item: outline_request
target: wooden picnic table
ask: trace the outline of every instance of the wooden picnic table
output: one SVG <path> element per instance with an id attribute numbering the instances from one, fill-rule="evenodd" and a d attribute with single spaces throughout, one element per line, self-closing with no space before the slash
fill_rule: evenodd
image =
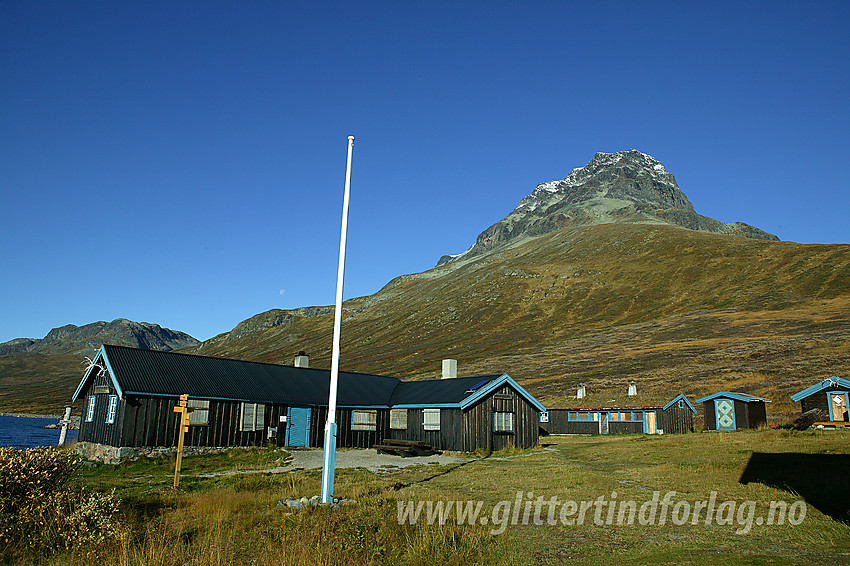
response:
<path id="1" fill-rule="evenodd" d="M 426 442 L 400 439 L 384 439 L 383 444 L 372 445 L 378 452 L 406 457 L 419 456 L 427 456 L 441 453 L 440 450 L 435 449 Z"/>

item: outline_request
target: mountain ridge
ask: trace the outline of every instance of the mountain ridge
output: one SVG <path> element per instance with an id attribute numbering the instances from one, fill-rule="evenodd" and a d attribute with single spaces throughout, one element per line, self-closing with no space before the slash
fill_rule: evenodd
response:
<path id="1" fill-rule="evenodd" d="M 696 231 L 743 236 L 748 238 L 779 241 L 779 237 L 742 222 L 725 223 L 696 213 L 693 205 L 678 185 L 674 176 L 654 157 L 634 149 L 612 153 L 597 152 L 587 165 L 573 169 L 564 179 L 541 183 L 504 218 L 481 232 L 472 246 L 461 254 L 442 256 L 436 265 L 449 263 L 461 257 L 475 256 L 487 250 L 496 248 L 520 236 L 539 236 L 571 226 L 593 225 L 614 222 L 626 222 L 673 225 Z"/>
<path id="2" fill-rule="evenodd" d="M 121 317 L 110 322 L 99 321 L 80 326 L 69 324 L 51 329 L 43 339 L 18 338 L 0 344 L 0 356 L 16 353 L 32 353 L 53 354 L 68 353 L 93 354 L 102 343 L 130 346 L 147 349 L 168 351 L 197 345 L 201 342 L 184 332 L 172 330 L 153 323 L 135 322 Z"/>

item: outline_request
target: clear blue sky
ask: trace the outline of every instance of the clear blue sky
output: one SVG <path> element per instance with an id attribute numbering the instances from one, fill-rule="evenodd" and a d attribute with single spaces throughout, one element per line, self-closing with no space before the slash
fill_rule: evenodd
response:
<path id="1" fill-rule="evenodd" d="M 661 160 L 700 213 L 725 221 L 743 221 L 797 242 L 850 242 L 848 165 L 850 161 L 850 2 L 149 2 L 50 2 L 6 0 L 0 5 L 0 340 L 43 336 L 54 326 L 123 318 L 154 322 L 206 339 L 268 309 L 333 303 L 347 135 L 356 135 L 345 297 L 374 293 L 394 276 L 430 269 L 442 254 L 463 252 L 481 231 L 507 214 L 539 182 L 563 178 L 598 152 L 636 148 Z"/>

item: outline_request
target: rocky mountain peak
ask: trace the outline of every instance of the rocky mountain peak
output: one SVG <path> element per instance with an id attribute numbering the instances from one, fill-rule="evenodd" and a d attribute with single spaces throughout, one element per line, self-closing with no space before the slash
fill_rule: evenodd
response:
<path id="1" fill-rule="evenodd" d="M 52 329 L 43 339 L 17 339 L 0 344 L 0 355 L 18 352 L 32 352 L 52 354 L 61 353 L 76 353 L 91 355 L 104 343 L 154 350 L 169 351 L 199 344 L 198 340 L 185 333 L 164 328 L 157 324 L 131 321 L 120 317 L 110 322 L 100 321 L 81 326 L 70 324 Z"/>
<path id="2" fill-rule="evenodd" d="M 634 149 L 612 153 L 597 153 L 585 167 L 575 168 L 562 180 L 539 183 L 528 196 L 524 197 L 510 214 L 480 234 L 474 245 L 462 254 L 440 258 L 439 265 L 470 257 L 502 245 L 521 236 L 539 236 L 565 227 L 620 222 L 670 224 L 693 230 L 742 236 L 756 239 L 779 240 L 776 236 L 740 222 L 725 223 L 697 214 L 693 205 L 679 187 L 674 176 L 654 157 Z"/>

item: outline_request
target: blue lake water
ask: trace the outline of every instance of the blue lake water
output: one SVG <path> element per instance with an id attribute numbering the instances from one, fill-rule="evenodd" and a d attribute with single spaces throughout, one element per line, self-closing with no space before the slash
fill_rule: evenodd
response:
<path id="1" fill-rule="evenodd" d="M 20 417 L 0 416 L 0 447 L 12 446 L 19 449 L 43 446 L 57 446 L 60 433 L 60 429 L 45 429 L 44 426 L 57 423 L 59 419 L 51 418 L 40 418 Z M 77 437 L 79 431 L 69 429 L 66 442 Z"/>

